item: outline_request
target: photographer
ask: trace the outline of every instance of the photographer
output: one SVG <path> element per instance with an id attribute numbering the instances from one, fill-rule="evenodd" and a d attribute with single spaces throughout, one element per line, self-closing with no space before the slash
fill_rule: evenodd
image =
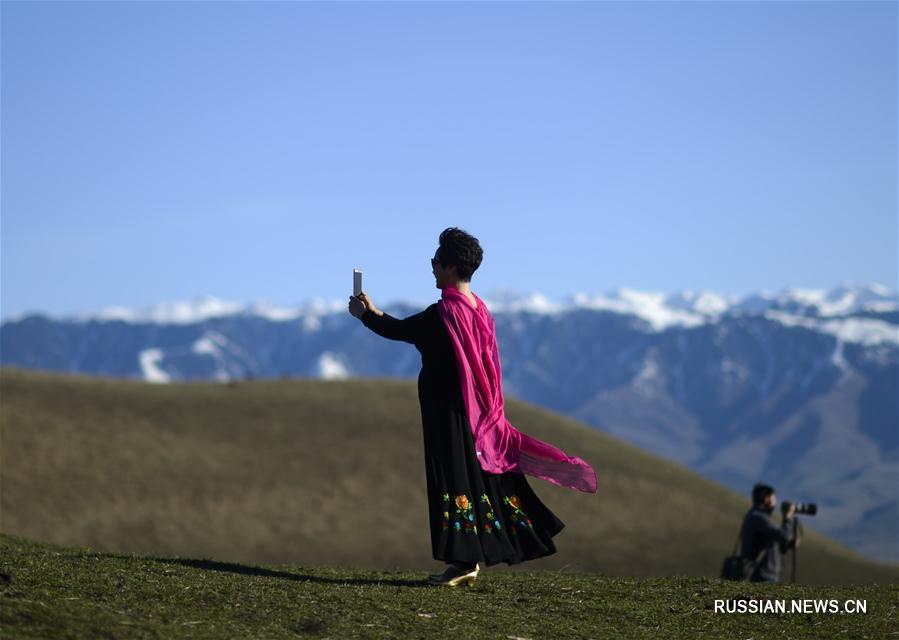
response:
<path id="1" fill-rule="evenodd" d="M 796 505 L 790 505 L 783 515 L 782 527 L 777 527 L 771 517 L 777 502 L 776 494 L 772 487 L 762 484 L 756 484 L 752 491 L 753 506 L 744 517 L 741 529 L 742 555 L 753 560 L 761 554 L 761 558 L 749 579 L 755 581 L 779 582 L 782 568 L 782 554 L 795 546 L 798 541 L 794 539 L 794 530 L 793 519 Z"/>

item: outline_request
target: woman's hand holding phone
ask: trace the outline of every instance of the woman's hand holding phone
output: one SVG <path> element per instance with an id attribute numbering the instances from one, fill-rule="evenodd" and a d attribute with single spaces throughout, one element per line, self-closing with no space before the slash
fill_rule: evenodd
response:
<path id="1" fill-rule="evenodd" d="M 361 317 L 365 310 L 369 310 L 378 315 L 383 315 L 383 312 L 375 306 L 365 292 L 361 292 L 358 296 L 350 296 L 349 307 L 349 312 L 354 316 L 358 318 Z"/>
<path id="2" fill-rule="evenodd" d="M 377 315 L 383 315 L 383 312 L 375 305 L 363 290 L 358 297 L 362 300 L 366 307 L 366 308 L 370 310 Z"/>

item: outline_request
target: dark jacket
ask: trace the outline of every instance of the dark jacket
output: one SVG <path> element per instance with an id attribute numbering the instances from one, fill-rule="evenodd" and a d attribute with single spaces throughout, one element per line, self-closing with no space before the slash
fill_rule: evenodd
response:
<path id="1" fill-rule="evenodd" d="M 749 580 L 758 581 L 779 582 L 782 569 L 782 554 L 794 545 L 793 532 L 793 519 L 784 519 L 782 526 L 778 527 L 771 518 L 772 508 L 753 507 L 745 515 L 741 529 L 741 555 L 754 561 L 764 548 L 765 551 Z"/>

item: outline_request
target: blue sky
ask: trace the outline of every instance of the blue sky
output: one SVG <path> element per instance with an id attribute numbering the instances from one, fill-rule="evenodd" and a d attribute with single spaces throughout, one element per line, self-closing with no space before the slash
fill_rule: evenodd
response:
<path id="1" fill-rule="evenodd" d="M 442 228 L 458 225 L 480 238 L 486 257 L 471 286 L 480 295 L 499 288 L 541 292 L 550 297 L 622 287 L 659 291 L 708 289 L 729 295 L 789 286 L 827 289 L 846 279 L 897 286 L 897 4 L 890 2 L 334 2 L 101 2 L 2 2 L 2 314 L 73 312 L 119 305 L 136 307 L 203 295 L 290 305 L 314 298 L 342 299 L 350 293 L 352 267 L 365 271 L 365 288 L 376 302 L 437 299 L 429 263 Z"/>

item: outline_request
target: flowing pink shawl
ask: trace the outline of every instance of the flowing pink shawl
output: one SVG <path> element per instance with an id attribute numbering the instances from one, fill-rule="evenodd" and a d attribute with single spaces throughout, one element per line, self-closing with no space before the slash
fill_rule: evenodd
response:
<path id="1" fill-rule="evenodd" d="M 497 474 L 510 471 L 528 474 L 563 487 L 594 493 L 598 490 L 596 475 L 592 467 L 580 458 L 568 455 L 556 447 L 519 431 L 505 418 L 501 382 L 501 368 L 496 339 L 494 320 L 483 301 L 472 292 L 477 304 L 476 310 L 467 297 L 454 286 L 443 288 L 438 308 L 454 347 L 460 376 L 461 390 L 473 435 L 478 459 L 483 470 Z"/>

